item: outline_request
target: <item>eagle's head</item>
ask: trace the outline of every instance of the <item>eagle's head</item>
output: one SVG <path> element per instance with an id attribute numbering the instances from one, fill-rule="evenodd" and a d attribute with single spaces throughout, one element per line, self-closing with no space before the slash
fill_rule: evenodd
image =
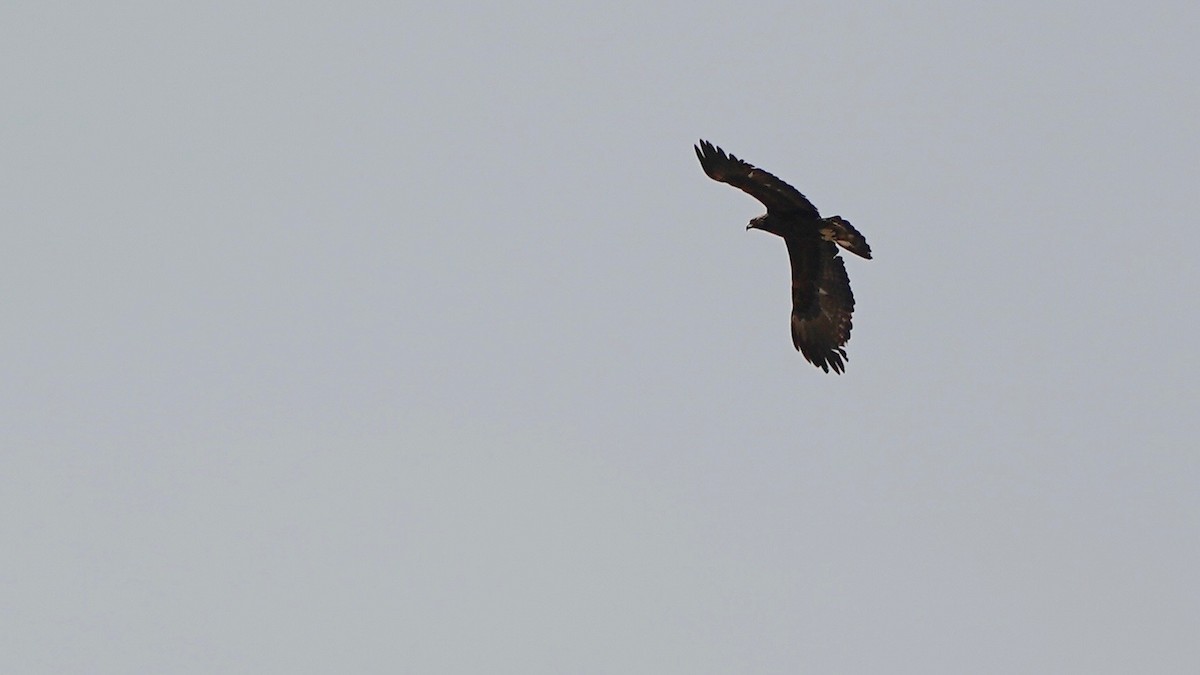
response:
<path id="1" fill-rule="evenodd" d="M 783 230 L 782 224 L 768 213 L 751 220 L 747 226 L 746 230 L 756 229 L 765 231 L 774 234 L 782 236 Z"/>

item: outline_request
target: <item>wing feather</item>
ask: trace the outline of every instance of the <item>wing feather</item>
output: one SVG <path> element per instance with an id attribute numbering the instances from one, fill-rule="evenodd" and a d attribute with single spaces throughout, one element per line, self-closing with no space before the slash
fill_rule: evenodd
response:
<path id="1" fill-rule="evenodd" d="M 706 174 L 712 179 L 729 184 L 749 194 L 764 204 L 768 210 L 780 213 L 787 212 L 802 212 L 818 218 L 819 213 L 815 206 L 799 191 L 775 176 L 731 155 L 709 142 L 701 140 L 699 145 L 694 147 L 698 158 Z"/>
<path id="2" fill-rule="evenodd" d="M 842 259 L 834 243 L 810 236 L 785 237 L 792 265 L 793 291 L 793 308 L 791 316 L 791 328 L 794 345 L 809 362 L 825 371 L 843 372 L 847 358 L 844 346 L 850 337 L 854 299 Z"/>

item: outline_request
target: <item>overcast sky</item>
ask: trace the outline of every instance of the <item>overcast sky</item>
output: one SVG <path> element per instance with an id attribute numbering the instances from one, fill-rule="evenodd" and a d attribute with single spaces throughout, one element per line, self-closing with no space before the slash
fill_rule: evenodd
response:
<path id="1" fill-rule="evenodd" d="M 519 0 L 501 3 L 8 3 L 0 13 L 4 122 L 0 127 L 0 285 L 0 671 L 8 673 L 582 673 L 1200 673 L 1200 301 L 1200 189 L 1200 6 L 1193 2 L 605 3 L 592 6 Z M 822 374 L 791 347 L 788 256 L 779 238 L 743 229 L 762 205 L 704 176 L 690 146 L 702 137 L 776 174 L 865 233 L 876 259 L 845 262 L 858 301 L 846 375 Z"/>

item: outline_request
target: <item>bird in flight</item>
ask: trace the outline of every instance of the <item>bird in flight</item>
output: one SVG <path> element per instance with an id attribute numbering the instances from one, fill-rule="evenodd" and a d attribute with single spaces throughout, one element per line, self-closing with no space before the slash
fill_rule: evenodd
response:
<path id="1" fill-rule="evenodd" d="M 843 372 L 848 359 L 844 347 L 850 337 L 854 299 L 844 265 L 838 250 L 839 246 L 863 258 L 871 259 L 871 250 L 864 237 L 850 223 L 839 216 L 822 218 L 816 208 L 802 193 L 773 175 L 727 153 L 712 143 L 702 140 L 695 150 L 703 170 L 709 177 L 742 190 L 764 204 L 768 213 L 750 220 L 747 229 L 759 229 L 782 237 L 787 247 L 792 271 L 792 296 L 791 331 L 794 345 L 809 362 L 825 371 Z"/>

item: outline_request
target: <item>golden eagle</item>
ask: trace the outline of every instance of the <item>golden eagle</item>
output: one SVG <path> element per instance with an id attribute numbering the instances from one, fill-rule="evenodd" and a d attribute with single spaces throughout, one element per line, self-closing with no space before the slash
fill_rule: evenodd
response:
<path id="1" fill-rule="evenodd" d="M 847 221 L 838 216 L 822 218 L 814 205 L 800 192 L 775 176 L 729 154 L 702 139 L 695 150 L 704 171 L 712 179 L 729 184 L 751 195 L 766 206 L 767 213 L 751 220 L 746 229 L 760 229 L 782 237 L 786 243 L 792 270 L 792 297 L 791 330 L 794 345 L 809 362 L 828 372 L 842 373 L 848 358 L 843 347 L 850 338 L 854 299 L 838 246 L 864 258 L 871 259 L 871 250 L 864 237 Z"/>

